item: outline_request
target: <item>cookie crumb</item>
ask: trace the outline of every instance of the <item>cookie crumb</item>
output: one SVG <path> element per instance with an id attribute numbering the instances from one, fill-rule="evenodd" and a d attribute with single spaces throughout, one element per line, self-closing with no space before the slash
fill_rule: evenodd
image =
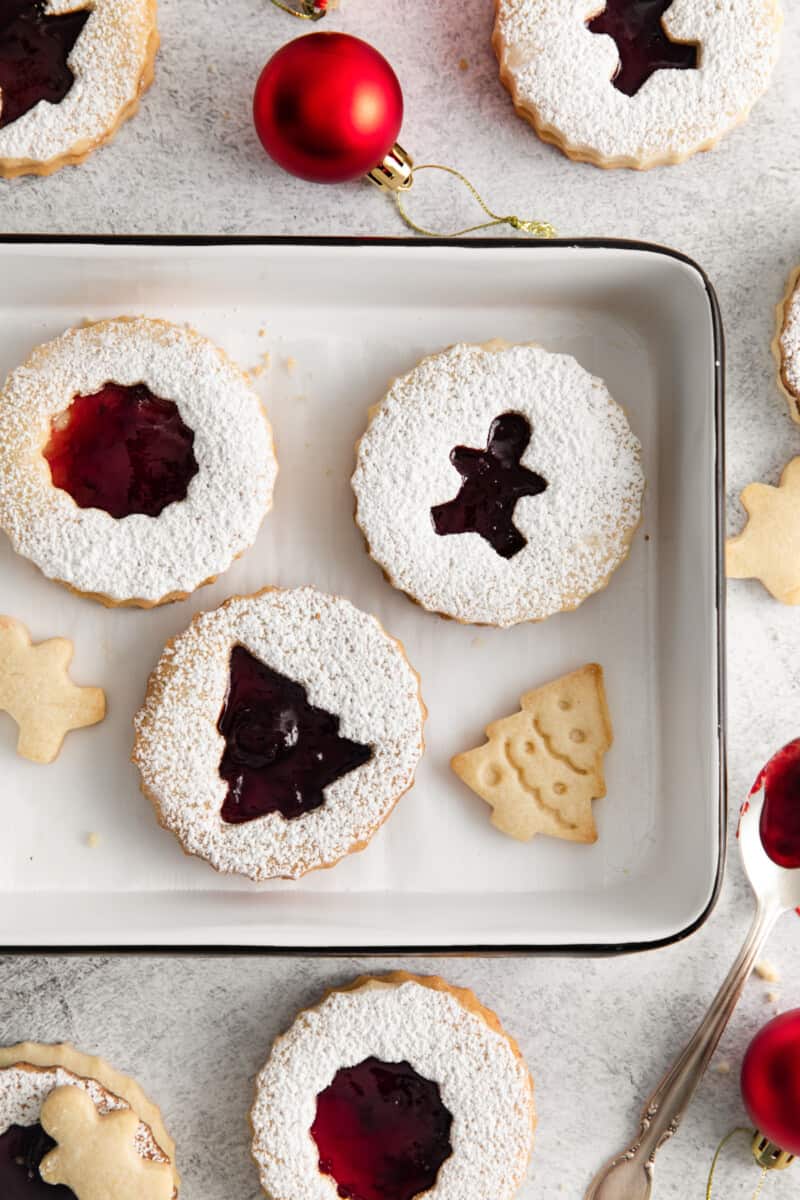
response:
<path id="1" fill-rule="evenodd" d="M 770 991 L 765 995 L 766 1002 L 775 1005 L 779 1004 L 780 997 L 778 993 L 774 991 Z"/>
<path id="2" fill-rule="evenodd" d="M 86 838 L 86 844 L 89 849 L 96 849 L 100 844 L 100 835 L 96 832 L 90 832 Z"/>
<path id="3" fill-rule="evenodd" d="M 266 335 L 266 329 L 265 327 L 261 327 L 258 331 L 258 337 L 263 339 Z"/>
<path id="4" fill-rule="evenodd" d="M 291 356 L 286 358 L 284 365 L 286 370 L 289 375 L 293 374 L 296 369 L 297 365 L 297 360 Z"/>
<path id="5" fill-rule="evenodd" d="M 723 1060 L 715 1065 L 714 1069 L 717 1074 L 722 1075 L 727 1075 L 731 1073 L 731 1065 L 727 1060 Z"/>
<path id="6" fill-rule="evenodd" d="M 459 61 L 458 66 L 461 71 L 467 71 L 469 68 L 469 63 L 466 58 L 462 57 Z"/>
<path id="7" fill-rule="evenodd" d="M 763 980 L 770 983 L 775 983 L 780 982 L 781 977 L 777 968 L 770 962 L 766 960 L 761 960 L 754 965 L 754 972 Z"/>

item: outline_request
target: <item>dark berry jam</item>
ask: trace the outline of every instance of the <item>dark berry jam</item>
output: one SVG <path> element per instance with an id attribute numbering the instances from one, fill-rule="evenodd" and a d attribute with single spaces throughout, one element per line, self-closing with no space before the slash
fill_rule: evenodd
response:
<path id="1" fill-rule="evenodd" d="M 674 0 L 606 0 L 605 8 L 587 23 L 591 33 L 610 35 L 616 43 L 619 55 L 619 66 L 612 82 L 617 89 L 629 96 L 634 96 L 654 72 L 663 69 L 695 69 L 698 64 L 698 43 L 672 42 L 663 26 L 662 18 Z"/>
<path id="2" fill-rule="evenodd" d="M 777 752 L 763 769 L 753 787 L 751 795 L 764 788 L 764 800 L 760 820 L 760 835 L 765 851 L 774 862 L 783 867 L 793 869 L 800 867 L 800 739 L 795 739 Z"/>
<path id="3" fill-rule="evenodd" d="M 174 402 L 155 397 L 146 385 L 124 386 L 109 382 L 96 395 L 76 397 L 67 411 L 54 424 L 51 437 L 43 452 L 50 467 L 53 485 L 68 492 L 80 508 L 101 508 L 116 519 L 139 513 L 156 518 L 169 504 L 185 499 L 189 484 L 199 468 L 193 452 L 194 434 L 183 422 Z"/>
<path id="4" fill-rule="evenodd" d="M 528 543 L 512 521 L 519 498 L 538 495 L 547 489 L 548 483 L 543 477 L 521 465 L 521 458 L 531 439 L 532 431 L 529 421 L 520 414 L 508 412 L 495 419 L 490 428 L 486 450 L 457 446 L 451 451 L 450 460 L 464 480 L 458 495 L 452 501 L 432 507 L 431 514 L 436 534 L 443 535 L 478 532 L 502 558 L 510 559 Z"/>
<path id="5" fill-rule="evenodd" d="M 75 1200 L 74 1194 L 67 1186 L 46 1184 L 39 1174 L 39 1166 L 42 1160 L 57 1144 L 44 1131 L 39 1123 L 26 1127 L 11 1125 L 0 1137 L 0 1200 Z"/>
<path id="6" fill-rule="evenodd" d="M 231 654 L 228 692 L 217 725 L 227 744 L 218 771 L 229 787 L 221 812 L 223 820 L 232 824 L 244 823 L 277 811 L 286 819 L 297 818 L 323 805 L 325 787 L 372 759 L 372 748 L 339 735 L 340 718 L 308 703 L 305 687 L 268 667 L 242 646 L 235 646 Z"/>
<path id="7" fill-rule="evenodd" d="M 72 86 L 75 77 L 66 62 L 91 13 L 89 8 L 57 15 L 46 14 L 44 0 L 0 0 L 0 128 L 10 125 L 43 100 L 56 104 L 65 98 Z"/>
<path id="8" fill-rule="evenodd" d="M 319 1151 L 319 1170 L 333 1179 L 343 1200 L 409 1200 L 433 1188 L 440 1168 L 452 1153 L 450 1138 L 452 1116 L 442 1103 L 438 1084 L 421 1077 L 407 1062 L 387 1063 L 370 1057 L 355 1067 L 339 1070 L 328 1088 L 317 1096 L 317 1112 L 311 1131 Z"/>

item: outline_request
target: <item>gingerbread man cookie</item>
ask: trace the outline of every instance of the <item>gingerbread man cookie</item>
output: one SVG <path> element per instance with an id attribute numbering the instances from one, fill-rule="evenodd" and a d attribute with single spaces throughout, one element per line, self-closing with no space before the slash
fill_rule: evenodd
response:
<path id="1" fill-rule="evenodd" d="M 520 712 L 488 725 L 486 745 L 454 756 L 451 762 L 452 770 L 493 808 L 492 822 L 500 831 L 526 842 L 539 833 L 576 842 L 593 842 L 598 840 L 591 802 L 606 795 L 603 759 L 614 738 L 604 690 L 602 668 L 596 664 L 589 665 L 523 695 Z"/>
<path id="2" fill-rule="evenodd" d="M 737 536 L 728 540 L 726 548 L 726 571 L 728 578 L 758 578 L 771 594 L 782 603 L 792 605 L 800 604 L 800 457 L 796 457 L 784 468 L 778 488 L 758 482 L 746 487 L 741 494 L 741 502 L 750 517 L 744 530 Z"/>
<path id="3" fill-rule="evenodd" d="M 170 1200 L 173 1194 L 173 1175 L 169 1163 L 150 1161 L 139 1154 L 135 1142 L 140 1118 L 130 1109 L 120 1109 L 101 1115 L 90 1095 L 73 1085 L 55 1088 L 47 1097 L 41 1107 L 40 1122 L 44 1130 L 58 1145 L 42 1159 L 39 1171 L 46 1183 L 67 1185 L 79 1200 Z"/>
<path id="4" fill-rule="evenodd" d="M 106 708 L 105 693 L 98 687 L 78 687 L 69 679 L 68 671 L 73 655 L 73 644 L 66 638 L 55 638 L 33 646 L 27 628 L 13 618 L 0 615 L 0 709 L 8 713 L 19 725 L 18 753 L 32 762 L 46 764 L 53 762 L 59 754 L 64 738 L 69 731 L 92 725 L 104 720 Z"/>
<path id="5" fill-rule="evenodd" d="M 541 138 L 558 146 L 568 157 L 600 166 L 646 169 L 656 165 L 678 163 L 697 152 L 709 148 L 747 116 L 753 104 L 766 89 L 778 55 L 783 15 L 779 0 L 607 0 L 498 0 L 494 40 L 502 78 L 520 115 L 532 123 Z"/>

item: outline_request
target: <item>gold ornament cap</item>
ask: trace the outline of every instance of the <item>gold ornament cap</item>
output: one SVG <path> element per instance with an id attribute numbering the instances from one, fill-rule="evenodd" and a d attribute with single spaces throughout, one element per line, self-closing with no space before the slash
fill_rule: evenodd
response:
<path id="1" fill-rule="evenodd" d="M 395 143 L 380 163 L 367 173 L 367 178 L 382 190 L 390 192 L 396 192 L 410 188 L 413 181 L 413 162 L 410 156 L 399 144 Z"/>
<path id="2" fill-rule="evenodd" d="M 794 1155 L 782 1149 L 757 1129 L 753 1135 L 752 1152 L 757 1163 L 763 1168 L 769 1170 L 784 1170 L 796 1159 Z"/>

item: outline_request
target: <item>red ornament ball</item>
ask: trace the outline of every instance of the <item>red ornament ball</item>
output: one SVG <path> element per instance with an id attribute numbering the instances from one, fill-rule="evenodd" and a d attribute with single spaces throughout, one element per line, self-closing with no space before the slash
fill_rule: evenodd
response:
<path id="1" fill-rule="evenodd" d="M 800 1156 L 800 1008 L 780 1015 L 768 1023 L 751 1042 L 743 1062 L 741 1077 L 742 1094 L 749 1116 L 760 1132 L 784 1151 Z"/>
<path id="2" fill-rule="evenodd" d="M 254 95 L 254 122 L 265 151 L 285 170 L 308 181 L 336 184 L 362 176 L 382 161 L 397 139 L 403 117 L 403 99 L 399 81 L 386 59 L 365 41 L 340 32 L 317 32 L 295 39 L 277 51 L 262 70 Z"/>

